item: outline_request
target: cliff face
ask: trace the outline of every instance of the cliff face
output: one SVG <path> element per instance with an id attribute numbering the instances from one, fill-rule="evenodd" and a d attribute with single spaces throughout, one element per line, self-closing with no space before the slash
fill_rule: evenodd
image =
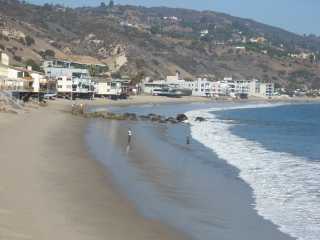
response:
<path id="1" fill-rule="evenodd" d="M 103 6 L 95 8 L 81 8 L 73 9 L 49 5 L 39 6 L 11 1 L 0 0 L 1 6 L 0 13 L 1 17 L 0 22 L 0 47 L 10 53 L 16 63 L 22 64 L 30 58 L 38 62 L 45 57 L 54 56 L 92 63 L 103 63 L 108 65 L 111 72 L 125 74 L 135 78 L 146 76 L 158 78 L 171 74 L 178 70 L 187 78 L 205 74 L 217 78 L 231 75 L 241 78 L 257 78 L 268 81 L 272 80 L 284 86 L 288 86 L 292 88 L 311 87 L 320 87 L 320 81 L 319 76 L 320 70 L 318 62 L 320 47 L 320 38 L 313 36 L 302 36 L 249 20 L 234 17 L 220 13 L 206 11 L 202 12 L 182 9 L 162 8 L 148 8 L 128 6 L 117 6 L 110 8 Z M 5 30 L 24 33 L 20 37 L 4 36 Z"/>

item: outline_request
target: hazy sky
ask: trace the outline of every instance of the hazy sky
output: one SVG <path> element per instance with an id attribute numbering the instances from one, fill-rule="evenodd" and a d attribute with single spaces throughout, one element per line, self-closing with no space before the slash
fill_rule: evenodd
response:
<path id="1" fill-rule="evenodd" d="M 164 6 L 190 8 L 201 10 L 213 10 L 228 13 L 232 15 L 242 17 L 254 19 L 264 23 L 284 28 L 293 32 L 302 33 L 313 33 L 320 35 L 320 0 L 114 0 L 116 4 L 127 4 L 149 6 Z M 97 5 L 104 0 L 27 0 L 30 2 L 41 4 L 46 2 L 53 3 L 58 3 L 71 6 L 92 5 Z"/>

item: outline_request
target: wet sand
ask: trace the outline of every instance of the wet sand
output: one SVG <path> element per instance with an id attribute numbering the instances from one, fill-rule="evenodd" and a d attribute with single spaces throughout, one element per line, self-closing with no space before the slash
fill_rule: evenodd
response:
<path id="1" fill-rule="evenodd" d="M 100 240 L 111 239 L 115 240 L 132 239 L 141 240 L 146 239 L 185 239 L 181 235 L 156 221 L 147 220 L 139 215 L 133 205 L 114 189 L 109 176 L 98 163 L 91 158 L 86 150 L 83 134 L 86 124 L 85 119 L 74 117 L 65 112 L 66 108 L 63 104 L 52 103 L 48 108 L 35 109 L 28 113 L 15 116 L 0 114 L 0 239 L 11 240 L 83 240 Z"/>

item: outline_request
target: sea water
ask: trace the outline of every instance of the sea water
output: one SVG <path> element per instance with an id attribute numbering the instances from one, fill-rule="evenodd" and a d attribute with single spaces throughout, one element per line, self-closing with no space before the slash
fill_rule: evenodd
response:
<path id="1" fill-rule="evenodd" d="M 192 137 L 207 147 L 220 158 L 240 170 L 239 175 L 243 180 L 251 186 L 254 196 L 254 206 L 259 215 L 279 226 L 281 231 L 301 240 L 318 240 L 320 235 L 320 104 L 283 105 L 279 106 L 268 104 L 264 105 L 250 105 L 209 108 L 201 110 L 194 110 L 187 113 L 191 120 L 191 129 Z M 205 117 L 208 121 L 202 122 L 195 122 L 197 116 Z"/>

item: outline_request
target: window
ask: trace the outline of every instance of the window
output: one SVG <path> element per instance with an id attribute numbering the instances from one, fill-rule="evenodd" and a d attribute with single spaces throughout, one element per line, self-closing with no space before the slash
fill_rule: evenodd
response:
<path id="1" fill-rule="evenodd" d="M 18 78 L 23 78 L 23 72 L 18 72 L 17 75 Z"/>

